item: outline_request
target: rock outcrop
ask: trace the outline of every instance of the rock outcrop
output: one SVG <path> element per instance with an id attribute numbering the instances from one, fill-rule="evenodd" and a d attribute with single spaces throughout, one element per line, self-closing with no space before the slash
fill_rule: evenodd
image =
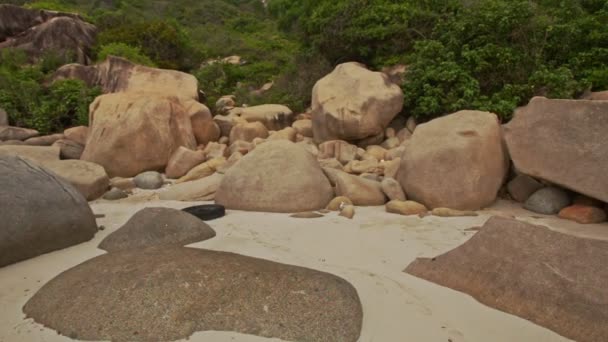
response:
<path id="1" fill-rule="evenodd" d="M 476 210 L 486 207 L 494 202 L 506 176 L 508 167 L 508 159 L 502 143 L 501 127 L 495 114 L 477 111 L 461 111 L 418 126 L 409 142 L 403 155 L 398 176 L 400 182 L 409 198 L 421 203 L 432 209 L 439 207 L 444 207 L 462 210 Z"/>
<path id="2" fill-rule="evenodd" d="M 266 105 L 261 105 L 249 107 L 238 107 L 229 111 L 229 115 L 239 117 L 244 119 L 248 122 L 261 122 L 269 130 L 277 131 L 291 126 L 294 120 L 294 116 L 292 110 L 283 105 L 273 104 L 264 104 Z"/>
<path id="3" fill-rule="evenodd" d="M 331 184 L 335 186 L 335 194 L 338 196 L 343 196 L 349 198 L 354 205 L 363 206 L 369 206 L 384 205 L 386 202 L 386 197 L 379 182 L 352 175 L 342 171 L 330 168 L 324 168 L 323 170 L 329 179 Z"/>
<path id="4" fill-rule="evenodd" d="M 2 155 L 0 159 L 0 204 L 0 219 L 2 223 L 0 227 L 0 267 L 56 250 L 61 249 L 90 240 L 97 231 L 97 227 L 94 216 L 86 200 L 75 188 L 53 173 L 41 167 L 30 161 L 14 155 Z"/>
<path id="5" fill-rule="evenodd" d="M 605 173 L 608 168 L 608 154 L 605 149 L 608 144 L 608 101 L 572 100 L 556 100 L 534 97 L 528 105 L 517 110 L 511 122 L 505 126 L 505 139 L 512 159 L 517 170 L 532 177 L 539 178 L 608 203 L 608 178 Z"/>
<path id="6" fill-rule="evenodd" d="M 269 212 L 285 212 L 289 213 L 311 211 L 325 208 L 334 195 L 330 184 L 315 158 L 303 148 L 296 144 L 285 140 L 278 140 L 264 143 L 243 157 L 232 167 L 226 172 L 215 197 L 216 203 L 223 205 L 229 209 Z"/>
<path id="7" fill-rule="evenodd" d="M 608 278 L 608 268 L 604 267 L 608 261 L 608 242 L 574 237 L 558 233 L 545 228 L 510 219 L 495 217 L 487 222 L 476 235 L 463 245 L 445 254 L 432 258 L 423 258 L 415 261 L 406 268 L 407 273 L 470 295 L 485 305 L 516 315 L 552 330 L 570 339 L 578 341 L 608 341 L 608 312 L 606 305 L 608 298 L 605 285 Z"/>
<path id="8" fill-rule="evenodd" d="M 320 143 L 330 140 L 336 140 L 357 141 L 380 135 L 384 136 L 384 132 L 391 121 L 402 110 L 404 98 L 400 87 L 390 82 L 387 75 L 379 72 L 372 72 L 359 63 L 345 63 L 337 66 L 334 71 L 317 82 L 313 88 L 312 99 L 312 113 L 313 133 L 315 142 Z"/>

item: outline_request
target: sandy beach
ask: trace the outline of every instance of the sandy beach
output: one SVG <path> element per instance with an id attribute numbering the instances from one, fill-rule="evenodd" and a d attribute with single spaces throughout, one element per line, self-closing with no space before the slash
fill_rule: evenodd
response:
<path id="1" fill-rule="evenodd" d="M 363 327 L 360 338 L 361 342 L 382 341 L 561 341 L 568 340 L 551 331 L 517 317 L 484 306 L 467 295 L 442 287 L 406 274 L 401 271 L 417 257 L 432 257 L 453 249 L 468 240 L 476 232 L 469 228 L 481 226 L 492 215 L 514 215 L 519 219 L 575 235 L 608 240 L 607 224 L 584 226 L 554 218 L 534 215 L 511 202 L 501 201 L 491 208 L 480 212 L 480 216 L 463 218 L 407 217 L 385 213 L 383 207 L 357 208 L 357 214 L 352 221 L 331 213 L 319 219 L 294 219 L 285 214 L 277 214 L 231 211 L 223 218 L 209 222 L 218 234 L 216 238 L 189 246 L 231 252 L 319 270 L 337 275 L 349 281 L 358 291 L 364 310 Z M 182 208 L 193 203 L 159 201 L 143 195 L 120 202 L 99 201 L 91 203 L 94 213 L 105 216 L 98 219 L 98 224 L 106 227 L 89 242 L 41 256 L 0 269 L 0 342 L 70 341 L 71 340 L 24 317 L 21 309 L 28 299 L 47 282 L 60 273 L 104 252 L 96 247 L 102 239 L 125 223 L 134 213 L 143 208 L 156 206 Z M 228 332 L 198 332 L 189 341 L 280 341 Z"/>

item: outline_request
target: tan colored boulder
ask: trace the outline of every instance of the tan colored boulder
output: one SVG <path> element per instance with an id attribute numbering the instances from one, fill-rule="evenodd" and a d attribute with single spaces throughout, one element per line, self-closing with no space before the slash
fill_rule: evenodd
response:
<path id="1" fill-rule="evenodd" d="M 122 190 L 131 190 L 137 187 L 132 177 L 131 178 L 113 177 L 115 178 L 110 179 L 110 185 L 112 188 L 116 188 Z"/>
<path id="2" fill-rule="evenodd" d="M 360 140 L 356 141 L 356 145 L 359 147 L 364 148 L 364 149 L 370 146 L 378 145 L 382 144 L 386 137 L 385 138 L 384 132 L 382 132 L 377 135 L 371 136 L 367 138 Z"/>
<path id="3" fill-rule="evenodd" d="M 215 198 L 215 194 L 224 176 L 219 173 L 214 173 L 213 175 L 200 179 L 179 184 L 175 184 L 159 194 L 159 198 L 162 200 L 185 201 L 210 201 Z"/>
<path id="4" fill-rule="evenodd" d="M 382 143 L 381 147 L 385 148 L 387 150 L 393 149 L 399 147 L 401 144 L 402 143 L 399 138 L 395 137 L 391 138 L 389 138 Z"/>
<path id="5" fill-rule="evenodd" d="M 230 140 L 231 144 L 237 141 L 252 142 L 256 138 L 268 138 L 269 134 L 267 128 L 260 122 L 254 122 L 250 123 L 238 124 L 234 126 L 230 133 Z"/>
<path id="6" fill-rule="evenodd" d="M 306 150 L 312 155 L 316 158 L 318 158 L 320 154 L 319 148 L 311 141 L 313 140 L 306 140 L 302 141 L 297 143 L 297 144 L 302 147 Z"/>
<path id="7" fill-rule="evenodd" d="M 386 74 L 371 71 L 358 63 L 345 63 L 337 66 L 334 71 L 317 82 L 313 88 L 312 99 L 313 130 L 315 141 L 319 143 L 330 140 L 345 140 L 350 141 L 363 139 L 380 134 L 384 135 L 384 131 L 393 118 L 403 109 L 403 93 L 400 87 L 390 82 Z"/>
<path id="8" fill-rule="evenodd" d="M 68 64 L 58 69 L 53 76 L 53 81 L 64 79 L 79 79 L 83 81 L 89 86 L 99 86 L 104 93 L 131 92 L 142 92 L 153 94 L 157 97 L 177 97 L 183 99 L 199 100 L 198 81 L 194 76 L 180 71 L 161 69 L 137 65 L 123 58 L 113 56 L 109 56 L 106 60 L 99 64 L 90 66 L 86 66 L 78 64 Z"/>
<path id="9" fill-rule="evenodd" d="M 203 149 L 205 156 L 209 159 L 218 158 L 226 156 L 227 151 L 228 147 L 226 144 L 222 144 L 213 142 L 211 142 Z"/>
<path id="10" fill-rule="evenodd" d="M 228 155 L 232 155 L 238 152 L 242 154 L 243 155 L 245 155 L 252 151 L 255 147 L 256 146 L 252 143 L 240 140 L 231 144 L 228 149 Z"/>
<path id="11" fill-rule="evenodd" d="M 344 166 L 336 159 L 334 158 L 331 158 L 327 159 L 322 159 L 318 160 L 319 163 L 321 167 L 326 168 L 324 167 L 336 169 L 343 171 L 344 170 Z"/>
<path id="12" fill-rule="evenodd" d="M 384 168 L 382 163 L 380 163 L 375 159 L 361 160 L 363 161 L 354 160 L 349 163 L 348 166 L 351 172 L 357 174 L 369 173 L 384 174 Z"/>
<path id="13" fill-rule="evenodd" d="M 30 138 L 24 141 L 25 145 L 36 146 L 50 146 L 57 141 L 65 138 L 64 134 L 54 134 L 50 135 L 42 136 Z"/>
<path id="14" fill-rule="evenodd" d="M 461 210 L 477 210 L 485 207 L 494 202 L 501 187 L 508 169 L 507 157 L 503 145 L 500 125 L 495 114 L 478 111 L 461 111 L 418 126 L 403 155 L 398 178 L 408 197 L 431 208 L 446 207 Z"/>
<path id="15" fill-rule="evenodd" d="M 516 109 L 513 120 L 504 127 L 505 137 L 511 157 L 517 170 L 521 173 L 553 183 L 593 198 L 608 202 L 608 178 L 605 173 L 608 168 L 608 155 L 606 147 L 608 146 L 608 121 L 605 116 L 608 111 L 608 101 L 570 100 L 555 100 L 535 96 L 527 106 Z"/>
<path id="16" fill-rule="evenodd" d="M 222 138 L 226 137 L 226 138 L 230 136 L 230 133 L 232 129 L 237 123 L 235 122 L 235 118 L 231 116 L 227 116 L 217 115 L 213 117 L 213 121 L 217 124 L 220 129 L 220 134 Z"/>
<path id="17" fill-rule="evenodd" d="M 226 114 L 236 106 L 236 97 L 233 95 L 227 95 L 220 97 L 216 102 L 215 106 L 215 110 L 216 114 L 222 115 Z"/>
<path id="18" fill-rule="evenodd" d="M 210 110 L 204 105 L 194 100 L 185 100 L 187 101 L 181 101 L 191 121 L 192 129 L 197 144 L 207 145 L 205 144 L 219 140 L 221 133 L 220 127 L 218 125 L 213 119 Z"/>
<path id="19" fill-rule="evenodd" d="M 604 222 L 608 219 L 607 214 L 603 209 L 591 206 L 576 204 L 575 205 L 567 207 L 563 209 L 559 212 L 559 217 L 564 219 L 571 220 L 577 222 L 581 224 L 591 224 Z"/>
<path id="20" fill-rule="evenodd" d="M 479 216 L 477 215 L 479 214 L 474 211 L 467 211 L 457 210 L 449 208 L 436 208 L 431 211 L 432 215 L 442 217 L 474 217 Z"/>
<path id="21" fill-rule="evenodd" d="M 89 132 L 89 128 L 86 126 L 78 126 L 70 128 L 64 130 L 64 134 L 65 138 L 75 142 L 81 145 L 86 145 L 86 143 L 88 136 Z"/>
<path id="22" fill-rule="evenodd" d="M 329 204 L 327 205 L 326 209 L 332 211 L 340 211 L 344 206 L 349 205 L 353 205 L 352 201 L 347 197 L 343 196 L 338 196 L 331 200 Z"/>
<path id="23" fill-rule="evenodd" d="M 387 151 L 386 156 L 386 160 L 394 160 L 398 158 L 401 159 L 402 156 L 406 149 L 406 147 L 405 146 L 401 146 Z"/>
<path id="24" fill-rule="evenodd" d="M 358 150 L 357 146 L 353 145 L 341 140 L 325 141 L 319 145 L 319 159 L 335 158 L 343 164 L 345 164 L 357 158 L 357 154 Z"/>
<path id="25" fill-rule="evenodd" d="M 413 133 L 407 128 L 404 128 L 398 132 L 397 137 L 401 143 L 402 143 L 411 139 Z"/>
<path id="26" fill-rule="evenodd" d="M 397 200 L 404 201 L 407 199 L 405 194 L 401 186 L 398 181 L 393 178 L 385 177 L 381 182 L 381 186 L 383 191 L 390 200 Z"/>
<path id="27" fill-rule="evenodd" d="M 171 157 L 168 162 L 165 172 L 167 178 L 174 179 L 180 178 L 186 174 L 196 166 L 202 163 L 206 160 L 206 156 L 205 152 L 201 151 L 194 151 L 184 147 L 180 146 Z"/>
<path id="28" fill-rule="evenodd" d="M 392 200 L 386 204 L 386 212 L 391 213 L 398 214 L 406 216 L 413 215 L 422 215 L 427 213 L 428 209 L 424 205 L 414 201 L 408 201 Z"/>
<path id="29" fill-rule="evenodd" d="M 277 131 L 291 126 L 294 119 L 294 113 L 287 107 L 282 105 L 272 104 L 261 105 L 241 108 L 241 107 L 230 110 L 229 115 L 232 115 L 240 117 L 244 119 L 248 122 L 261 122 L 269 130 L 273 130 Z"/>
<path id="30" fill-rule="evenodd" d="M 385 131 L 385 137 L 388 139 L 395 138 L 396 136 L 396 130 L 392 127 L 388 127 Z"/>
<path id="31" fill-rule="evenodd" d="M 312 120 L 308 119 L 304 119 L 302 120 L 298 120 L 293 123 L 292 127 L 296 130 L 298 134 L 300 134 L 305 137 L 309 137 L 311 138 L 313 137 L 312 124 Z"/>
<path id="32" fill-rule="evenodd" d="M 366 153 L 374 157 L 376 161 L 378 161 L 386 159 L 386 157 L 387 149 L 377 145 L 371 145 L 366 148 Z"/>
<path id="33" fill-rule="evenodd" d="M 283 212 L 288 213 L 310 211 L 325 208 L 334 195 L 332 188 L 315 158 L 299 145 L 285 140 L 277 140 L 264 143 L 245 156 L 235 165 L 227 171 L 216 195 L 216 203 L 223 205 L 229 209 L 270 212 Z"/>
<path id="34" fill-rule="evenodd" d="M 296 142 L 296 138 L 297 132 L 294 128 L 290 127 L 288 127 L 270 135 L 267 140 L 288 140 L 292 142 Z"/>
<path id="35" fill-rule="evenodd" d="M 345 205 L 340 211 L 339 216 L 345 217 L 349 219 L 353 219 L 355 214 L 355 207 L 352 205 Z"/>
<path id="36" fill-rule="evenodd" d="M 193 168 L 184 176 L 178 179 L 175 183 L 177 184 L 196 180 L 208 177 L 215 173 L 217 170 L 219 168 L 226 163 L 226 158 L 222 157 L 218 157 L 207 161 Z"/>
<path id="37" fill-rule="evenodd" d="M 0 141 L 19 140 L 24 141 L 30 138 L 38 136 L 39 132 L 35 130 L 31 129 L 17 127 L 9 126 L 0 126 Z"/>
<path id="38" fill-rule="evenodd" d="M 225 163 L 217 168 L 217 172 L 223 174 L 225 174 L 228 169 L 229 169 L 237 163 L 243 156 L 244 155 L 239 152 L 235 152 L 235 153 L 231 155 Z"/>
<path id="39" fill-rule="evenodd" d="M 335 169 L 325 168 L 322 170 L 325 172 L 331 183 L 335 185 L 335 190 L 336 196 L 344 196 L 349 198 L 355 206 L 369 206 L 384 205 L 386 202 L 386 197 L 382 190 L 381 184 L 380 183 L 356 176 Z"/>
<path id="40" fill-rule="evenodd" d="M 58 147 L 36 146 L 8 145 L 2 145 L 0 148 L 0 156 L 9 155 L 18 156 L 33 162 L 39 165 L 43 165 L 49 162 L 56 161 L 60 159 L 60 150 Z"/>
<path id="41" fill-rule="evenodd" d="M 58 160 L 60 161 L 46 162 L 43 166 L 74 186 L 88 201 L 97 199 L 104 195 L 110 186 L 110 181 L 103 167 L 99 165 L 90 162 L 79 160 Z"/>
<path id="42" fill-rule="evenodd" d="M 384 176 L 390 178 L 398 179 L 398 173 L 400 166 L 401 162 L 401 158 L 397 158 L 387 161 L 386 160 L 383 164 L 384 168 Z"/>
<path id="43" fill-rule="evenodd" d="M 192 150 L 196 147 L 195 141 L 190 120 L 179 99 L 175 97 L 163 97 L 156 95 L 132 93 L 117 93 L 99 96 L 91 105 L 89 138 L 81 159 L 94 162 L 103 166 L 111 177 L 117 176 L 131 177 L 145 171 L 154 170 L 164 170 L 171 156 L 181 145 Z"/>
<path id="44" fill-rule="evenodd" d="M 84 150 L 84 146 L 76 142 L 69 139 L 61 139 L 54 142 L 52 146 L 60 148 L 60 155 L 62 159 L 80 159 L 82 155 Z"/>

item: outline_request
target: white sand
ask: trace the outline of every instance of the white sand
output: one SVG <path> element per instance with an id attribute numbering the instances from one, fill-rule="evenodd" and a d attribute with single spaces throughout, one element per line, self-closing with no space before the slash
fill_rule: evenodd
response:
<path id="1" fill-rule="evenodd" d="M 608 224 L 584 226 L 554 218 L 540 218 L 507 202 L 500 202 L 491 209 L 481 212 L 482 216 L 470 218 L 404 217 L 385 213 L 383 207 L 357 208 L 355 219 L 351 221 L 332 213 L 321 219 L 295 219 L 283 214 L 252 213 L 229 211 L 227 216 L 209 223 L 217 231 L 217 238 L 190 246 L 237 253 L 315 269 L 335 274 L 349 280 L 357 288 L 364 310 L 363 328 L 360 341 L 388 342 L 411 341 L 478 341 L 483 342 L 542 341 L 568 341 L 565 338 L 525 320 L 484 306 L 467 295 L 441 287 L 406 274 L 401 271 L 417 257 L 431 257 L 456 248 L 475 233 L 464 229 L 482 225 L 492 214 L 505 213 L 533 223 L 547 225 L 557 230 L 608 240 Z M 95 213 L 107 215 L 97 221 L 107 229 L 98 233 L 92 241 L 0 269 L 0 342 L 36 342 L 71 341 L 53 331 L 24 318 L 21 308 L 38 289 L 61 272 L 104 252 L 95 248 L 101 240 L 120 226 L 141 208 L 148 206 L 183 208 L 193 203 L 148 201 L 138 197 L 115 203 L 100 201 L 92 204 Z M 227 332 L 200 332 L 191 337 L 189 341 L 238 342 L 280 341 Z"/>

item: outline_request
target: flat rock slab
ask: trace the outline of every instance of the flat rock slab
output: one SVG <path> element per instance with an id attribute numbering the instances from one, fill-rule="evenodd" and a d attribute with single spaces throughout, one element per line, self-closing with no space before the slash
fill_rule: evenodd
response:
<path id="1" fill-rule="evenodd" d="M 138 341 L 168 341 L 185 338 L 198 331 L 230 331 L 294 341 L 358 341 L 362 323 L 362 309 L 357 292 L 348 282 L 336 276 L 312 270 L 229 253 L 180 247 L 155 247 L 107 254 L 94 258 L 59 275 L 48 283 L 26 303 L 23 309 L 28 317 L 71 338 L 87 340 Z"/>
<path id="2" fill-rule="evenodd" d="M 216 234 L 212 228 L 198 218 L 188 213 L 176 209 L 166 208 L 145 208 L 135 214 L 127 223 L 104 239 L 98 247 L 109 252 L 113 252 L 138 248 L 145 248 L 155 246 L 184 246 L 189 244 L 206 240 L 213 238 Z"/>
<path id="3" fill-rule="evenodd" d="M 523 318 L 550 329 L 568 338 L 580 341 L 608 341 L 608 292 L 605 287 L 608 282 L 608 242 L 596 240 L 579 238 L 555 232 L 541 226 L 536 226 L 512 219 L 492 217 L 478 233 L 462 246 L 435 258 L 419 258 L 405 269 L 407 273 L 468 294 L 484 304 Z"/>

